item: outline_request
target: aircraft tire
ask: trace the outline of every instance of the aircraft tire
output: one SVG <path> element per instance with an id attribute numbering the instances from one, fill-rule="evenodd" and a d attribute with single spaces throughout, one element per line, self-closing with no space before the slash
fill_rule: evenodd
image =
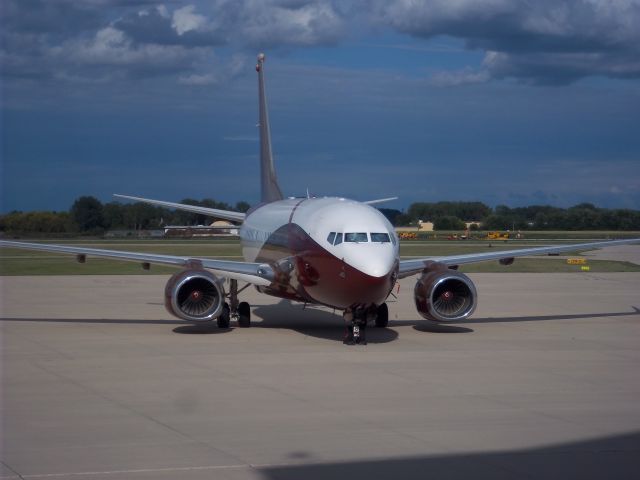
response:
<path id="1" fill-rule="evenodd" d="M 230 326 L 230 308 L 229 306 L 226 302 L 223 307 L 223 310 L 221 315 L 216 319 L 218 328 L 224 329 L 228 329 Z"/>
<path id="2" fill-rule="evenodd" d="M 375 321 L 375 326 L 379 328 L 384 328 L 388 326 L 388 307 L 386 303 L 384 303 L 377 308 L 377 315 Z"/>
<path id="3" fill-rule="evenodd" d="M 250 307 L 249 303 L 245 302 L 241 302 L 238 306 L 238 326 L 242 328 L 249 328 L 251 325 L 251 316 Z"/>

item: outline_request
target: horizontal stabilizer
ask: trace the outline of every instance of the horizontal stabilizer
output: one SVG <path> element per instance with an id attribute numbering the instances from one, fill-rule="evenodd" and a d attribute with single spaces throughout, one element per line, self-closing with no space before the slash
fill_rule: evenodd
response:
<path id="1" fill-rule="evenodd" d="M 174 209 L 192 212 L 216 218 L 224 219 L 239 222 L 243 222 L 246 216 L 244 213 L 217 209 L 171 202 L 149 199 L 138 197 L 116 194 L 113 195 L 116 197 L 141 202 L 164 207 Z"/>

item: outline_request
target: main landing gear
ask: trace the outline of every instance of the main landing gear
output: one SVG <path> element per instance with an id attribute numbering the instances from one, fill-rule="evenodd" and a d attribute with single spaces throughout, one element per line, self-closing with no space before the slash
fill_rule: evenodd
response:
<path id="1" fill-rule="evenodd" d="M 238 302 L 238 294 L 249 286 L 249 284 L 239 290 L 237 280 L 232 279 L 230 282 L 230 290 L 228 295 L 229 303 L 225 302 L 223 309 L 223 313 L 217 318 L 217 324 L 219 328 L 229 328 L 231 319 L 235 320 L 240 328 L 249 328 L 251 325 L 251 318 L 250 306 L 248 302 Z"/>
<path id="2" fill-rule="evenodd" d="M 366 334 L 366 329 L 369 322 L 373 321 L 376 327 L 383 328 L 388 325 L 388 305 L 384 303 L 376 308 L 375 304 L 368 307 L 362 307 L 348 308 L 344 311 L 343 316 L 345 322 L 346 330 L 343 343 L 347 345 L 353 345 L 358 344 L 367 345 Z"/>

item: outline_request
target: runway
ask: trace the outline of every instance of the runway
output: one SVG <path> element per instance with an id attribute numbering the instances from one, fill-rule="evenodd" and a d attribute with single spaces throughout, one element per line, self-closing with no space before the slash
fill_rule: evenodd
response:
<path id="1" fill-rule="evenodd" d="M 390 303 L 390 328 L 369 330 L 369 346 L 342 346 L 343 320 L 330 311 L 287 304 L 248 289 L 243 299 L 251 302 L 255 328 L 222 330 L 188 325 L 169 316 L 162 305 L 165 276 L 0 277 L 2 296 L 2 426 L 1 479 L 247 479 L 278 480 L 289 479 L 558 478 L 636 478 L 640 462 L 640 273 L 472 274 L 481 301 L 473 318 L 454 325 L 433 325 L 421 319 L 413 306 L 413 279 L 402 280 L 397 301 Z"/>

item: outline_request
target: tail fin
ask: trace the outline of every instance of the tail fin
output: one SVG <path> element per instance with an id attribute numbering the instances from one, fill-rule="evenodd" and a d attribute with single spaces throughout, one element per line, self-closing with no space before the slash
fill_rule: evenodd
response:
<path id="1" fill-rule="evenodd" d="M 261 201 L 266 203 L 284 199 L 277 181 L 273 159 L 271 144 L 271 139 L 268 115 L 263 71 L 265 55 L 262 53 L 258 55 L 256 69 L 258 73 L 259 87 L 259 118 L 260 140 L 261 192 Z"/>

